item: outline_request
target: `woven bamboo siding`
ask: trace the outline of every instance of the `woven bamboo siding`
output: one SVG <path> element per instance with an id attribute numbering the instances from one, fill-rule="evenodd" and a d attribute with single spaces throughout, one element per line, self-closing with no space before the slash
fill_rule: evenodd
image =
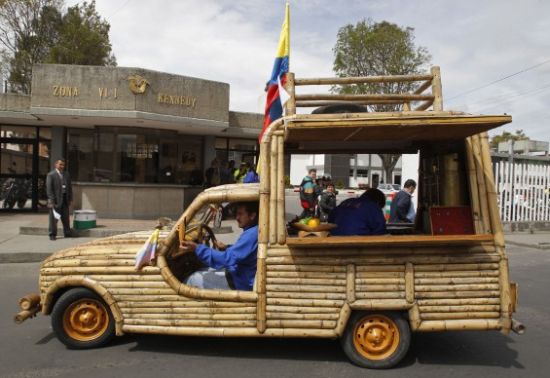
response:
<path id="1" fill-rule="evenodd" d="M 291 324 L 302 327 L 317 326 L 325 328 L 333 325 L 330 321 L 338 319 L 342 307 L 349 299 L 346 294 L 352 293 L 354 301 L 375 301 L 408 300 L 406 274 L 410 275 L 410 301 L 418 305 L 419 321 L 452 321 L 459 319 L 498 319 L 500 315 L 499 263 L 501 259 L 491 243 L 481 243 L 468 247 L 427 247 L 412 249 L 392 248 L 335 248 L 331 249 L 295 248 L 290 249 L 282 247 L 269 248 L 267 255 L 267 325 L 274 328 L 291 326 L 289 320 L 304 320 L 304 322 Z M 353 288 L 346 287 L 346 278 L 350 271 L 349 266 L 353 266 Z M 406 272 L 407 262 L 412 267 Z"/>
<path id="2" fill-rule="evenodd" d="M 135 254 L 150 233 L 143 233 L 143 236 L 134 238 L 118 238 L 124 245 L 111 244 L 116 238 L 93 242 L 61 253 L 49 258 L 43 264 L 39 290 L 43 293 L 60 278 L 69 276 L 76 283 L 85 279 L 92 280 L 111 294 L 123 317 L 122 331 L 126 331 L 126 326 L 157 326 L 174 327 L 174 334 L 184 327 L 256 327 L 256 304 L 248 302 L 216 301 L 207 300 L 203 301 L 190 299 L 177 294 L 162 277 L 158 267 L 146 267 L 138 273 L 134 268 Z"/>
<path id="3" fill-rule="evenodd" d="M 415 287 L 421 320 L 485 319 L 499 319 L 500 312 L 499 265 L 495 263 L 489 264 L 478 264 L 474 266 L 470 264 L 450 264 L 446 266 L 445 271 L 434 270 L 431 265 L 415 265 Z"/>
<path id="4" fill-rule="evenodd" d="M 377 270 L 378 266 L 366 266 L 358 265 L 356 268 L 355 287 L 355 295 L 357 299 L 401 299 L 405 298 L 405 264 L 397 265 L 383 266 L 384 271 Z"/>
<path id="5" fill-rule="evenodd" d="M 310 265 L 281 265 L 268 263 L 266 275 L 267 301 L 267 329 L 292 328 L 302 328 L 335 329 L 340 315 L 341 309 L 346 299 L 346 266 Z M 268 249 L 268 257 L 274 255 L 281 255 L 290 256 L 290 251 L 283 247 Z"/>

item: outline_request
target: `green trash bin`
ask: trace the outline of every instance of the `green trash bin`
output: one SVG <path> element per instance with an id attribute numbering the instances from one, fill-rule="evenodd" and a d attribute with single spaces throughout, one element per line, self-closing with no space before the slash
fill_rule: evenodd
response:
<path id="1" fill-rule="evenodd" d="M 92 210 L 75 210 L 74 212 L 73 225 L 74 229 L 79 230 L 83 229 L 96 228 L 96 211 Z"/>

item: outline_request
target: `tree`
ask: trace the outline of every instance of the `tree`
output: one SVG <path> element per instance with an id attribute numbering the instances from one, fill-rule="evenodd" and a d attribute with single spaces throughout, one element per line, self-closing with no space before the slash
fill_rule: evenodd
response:
<path id="1" fill-rule="evenodd" d="M 55 43 L 57 31 L 61 17 L 62 0 L 0 0 L 0 40 L 2 60 L 2 69 L 9 72 L 9 79 L 14 86 L 14 90 L 29 94 L 32 75 L 32 65 L 43 61 L 47 56 L 51 47 Z"/>
<path id="2" fill-rule="evenodd" d="M 362 20 L 355 25 L 349 24 L 339 29 L 336 44 L 333 49 L 334 55 L 333 69 L 338 77 L 353 76 L 396 75 L 416 74 L 425 70 L 431 58 L 426 48 L 422 47 L 416 47 L 414 43 L 414 29 L 409 27 L 402 28 L 397 25 L 384 21 L 375 24 L 370 20 Z M 401 93 L 413 90 L 418 84 L 410 83 L 395 83 L 347 85 L 333 87 L 334 92 L 350 94 L 381 93 Z M 384 182 L 390 183 L 393 170 L 399 159 L 400 155 L 390 154 L 378 154 L 382 160 L 385 175 Z M 402 105 L 369 105 L 370 110 L 377 111 L 397 111 L 402 109 Z"/>
<path id="3" fill-rule="evenodd" d="M 0 55 L 2 59 L 1 70 L 9 72 L 9 79 L 12 85 L 12 90 L 17 92 L 30 93 L 32 81 L 32 66 L 37 63 L 49 63 L 95 65 L 116 65 L 116 60 L 113 54 L 108 34 L 110 26 L 106 21 L 101 19 L 95 8 L 95 0 L 90 3 L 85 2 L 68 8 L 66 14 L 62 13 L 63 0 L 0 0 Z"/>
<path id="4" fill-rule="evenodd" d="M 58 42 L 51 48 L 48 63 L 88 65 L 101 65 L 116 66 L 116 59 L 112 52 L 112 47 L 109 38 L 110 25 L 107 21 L 102 20 L 95 7 L 95 0 L 90 3 L 85 2 L 68 8 L 67 12 L 63 17 L 59 31 Z"/>
<path id="5" fill-rule="evenodd" d="M 518 129 L 513 134 L 507 131 L 503 131 L 502 134 L 493 136 L 490 141 L 490 146 L 493 150 L 498 148 L 498 144 L 502 142 L 506 142 L 512 140 L 514 141 L 523 140 L 529 139 L 525 134 L 522 129 Z"/>

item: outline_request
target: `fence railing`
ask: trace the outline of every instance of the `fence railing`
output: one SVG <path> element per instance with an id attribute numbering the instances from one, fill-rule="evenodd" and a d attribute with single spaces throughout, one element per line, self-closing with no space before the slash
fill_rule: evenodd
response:
<path id="1" fill-rule="evenodd" d="M 498 195 L 499 208 L 502 222 L 521 222 L 550 221 L 550 158 L 535 160 L 521 160 L 511 161 L 496 159 L 493 156 L 493 165 Z"/>

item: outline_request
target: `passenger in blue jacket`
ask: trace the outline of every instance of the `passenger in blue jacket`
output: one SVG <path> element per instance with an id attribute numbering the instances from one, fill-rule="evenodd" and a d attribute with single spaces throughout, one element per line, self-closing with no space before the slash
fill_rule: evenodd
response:
<path id="1" fill-rule="evenodd" d="M 366 191 L 360 197 L 347 199 L 337 206 L 329 215 L 329 222 L 337 224 L 337 227 L 331 231 L 331 235 L 341 236 L 356 235 L 382 235 L 386 233 L 386 223 L 382 209 L 385 205 L 385 197 L 384 193 L 377 189 L 371 188 Z"/>
<path id="2" fill-rule="evenodd" d="M 200 261 L 209 267 L 195 272 L 187 279 L 186 284 L 205 289 L 221 289 L 252 290 L 255 277 L 257 262 L 258 230 L 258 202 L 244 202 L 237 205 L 236 219 L 243 232 L 234 245 L 226 245 L 218 240 L 215 244 L 216 249 L 210 248 L 203 244 L 199 244 L 189 241 L 182 241 L 180 247 L 195 252 Z"/>

